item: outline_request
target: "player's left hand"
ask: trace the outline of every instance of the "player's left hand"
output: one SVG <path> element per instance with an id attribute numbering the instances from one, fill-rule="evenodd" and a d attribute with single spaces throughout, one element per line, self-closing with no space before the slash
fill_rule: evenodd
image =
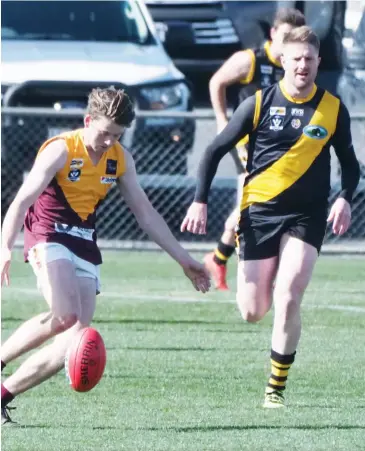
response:
<path id="1" fill-rule="evenodd" d="M 208 292 L 210 287 L 210 278 L 208 273 L 204 266 L 200 263 L 192 258 L 189 258 L 186 262 L 180 263 L 186 276 L 188 277 L 197 291 L 201 291 L 203 293 Z"/>
<path id="2" fill-rule="evenodd" d="M 341 235 L 345 233 L 348 229 L 350 225 L 351 221 L 351 207 L 349 203 L 343 198 L 338 198 L 333 205 L 330 211 L 327 221 L 328 223 L 333 222 L 332 229 L 334 234 Z"/>

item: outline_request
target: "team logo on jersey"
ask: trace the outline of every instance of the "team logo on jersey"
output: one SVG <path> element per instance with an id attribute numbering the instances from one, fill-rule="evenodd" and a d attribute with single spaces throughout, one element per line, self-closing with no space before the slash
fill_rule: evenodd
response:
<path id="1" fill-rule="evenodd" d="M 293 120 L 292 118 L 291 124 L 293 128 L 298 129 L 300 128 L 301 124 L 301 123 L 300 119 L 294 118 Z"/>
<path id="2" fill-rule="evenodd" d="M 270 118 L 270 130 L 277 131 L 283 130 L 283 128 L 284 118 L 280 116 L 275 116 Z"/>
<path id="3" fill-rule="evenodd" d="M 291 111 L 292 116 L 298 116 L 302 117 L 304 114 L 304 109 L 296 108 L 292 108 Z"/>
<path id="4" fill-rule="evenodd" d="M 308 125 L 303 129 L 303 133 L 307 136 L 314 139 L 320 140 L 326 138 L 328 134 L 328 132 L 324 127 L 317 125 Z"/>
<path id="5" fill-rule="evenodd" d="M 113 175 L 115 175 L 117 172 L 117 160 L 109 159 L 107 159 L 106 164 L 106 174 Z"/>
<path id="6" fill-rule="evenodd" d="M 94 229 L 84 228 L 61 223 L 55 223 L 55 230 L 57 233 L 61 233 L 70 235 L 75 237 L 84 239 L 89 241 L 93 241 L 93 235 L 95 231 Z"/>
<path id="7" fill-rule="evenodd" d="M 76 182 L 80 180 L 81 170 L 79 169 L 71 169 L 68 175 L 68 180 L 72 182 Z"/>
<path id="8" fill-rule="evenodd" d="M 273 67 L 269 65 L 262 65 L 261 64 L 260 69 L 261 74 L 270 75 L 273 73 Z"/>
<path id="9" fill-rule="evenodd" d="M 117 177 L 109 177 L 101 176 L 100 180 L 101 184 L 113 184 L 117 179 Z"/>
<path id="10" fill-rule="evenodd" d="M 75 168 L 79 168 L 83 167 L 84 163 L 84 160 L 82 158 L 78 158 L 76 159 L 72 159 L 70 164 L 70 168 L 74 169 Z"/>
<path id="11" fill-rule="evenodd" d="M 286 114 L 286 107 L 280 107 L 272 106 L 274 107 L 270 107 L 270 116 L 285 116 Z"/>

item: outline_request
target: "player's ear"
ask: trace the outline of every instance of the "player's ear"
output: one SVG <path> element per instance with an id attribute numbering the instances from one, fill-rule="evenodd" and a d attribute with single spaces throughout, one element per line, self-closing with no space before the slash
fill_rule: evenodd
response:
<path id="1" fill-rule="evenodd" d="M 318 66 L 319 66 L 321 61 L 321 57 L 318 57 Z"/>
<path id="2" fill-rule="evenodd" d="M 285 68 L 285 59 L 284 54 L 281 54 L 280 57 L 280 61 L 283 68 Z"/>
<path id="3" fill-rule="evenodd" d="M 86 114 L 84 118 L 84 124 L 85 128 L 88 128 L 90 125 L 91 120 L 91 116 L 88 114 Z"/>

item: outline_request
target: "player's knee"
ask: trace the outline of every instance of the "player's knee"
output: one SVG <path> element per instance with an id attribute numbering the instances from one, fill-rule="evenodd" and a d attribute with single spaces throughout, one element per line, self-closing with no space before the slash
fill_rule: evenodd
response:
<path id="1" fill-rule="evenodd" d="M 251 323 L 255 323 L 259 321 L 263 318 L 264 315 L 260 312 L 254 311 L 252 311 L 248 309 L 240 308 L 240 311 L 242 319 L 247 322 Z"/>
<path id="2" fill-rule="evenodd" d="M 52 325 L 55 332 L 57 334 L 64 332 L 74 326 L 77 322 L 79 318 L 78 319 L 78 314 L 74 313 L 69 313 L 61 316 L 55 317 L 54 317 Z"/>
<path id="3" fill-rule="evenodd" d="M 68 348 L 72 341 L 74 336 L 81 330 L 87 326 L 83 324 L 78 320 L 74 325 L 64 330 L 60 333 L 55 336 L 54 343 L 55 349 L 57 349 L 57 353 L 61 355 L 66 355 Z"/>
<path id="4" fill-rule="evenodd" d="M 77 323 L 78 319 L 79 319 L 78 314 L 74 313 L 70 313 L 70 314 L 65 315 L 60 318 L 61 322 L 62 323 L 65 330 L 66 330 L 72 327 Z"/>
<path id="5" fill-rule="evenodd" d="M 257 300 L 250 300 L 250 301 L 239 296 L 237 296 L 237 303 L 241 316 L 243 320 L 248 322 L 253 323 L 260 321 L 264 317 L 266 313 L 263 309 L 259 307 Z"/>

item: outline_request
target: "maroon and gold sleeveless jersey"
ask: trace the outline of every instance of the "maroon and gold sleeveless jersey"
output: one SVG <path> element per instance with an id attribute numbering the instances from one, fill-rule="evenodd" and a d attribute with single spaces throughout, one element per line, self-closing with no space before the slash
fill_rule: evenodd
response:
<path id="1" fill-rule="evenodd" d="M 105 197 L 113 184 L 125 171 L 126 167 L 124 151 L 120 144 L 116 143 L 103 154 L 98 164 L 94 165 L 83 142 L 82 129 L 61 134 L 45 142 L 40 149 L 38 155 L 53 141 L 61 139 L 65 141 L 68 152 L 68 157 L 65 165 L 55 176 L 49 185 L 28 210 L 25 218 L 24 229 L 24 253 L 26 261 L 29 249 L 39 242 L 56 242 L 65 246 L 78 256 L 94 264 L 102 263 L 101 255 L 96 243 L 95 221 L 96 217 L 96 208 Z"/>

